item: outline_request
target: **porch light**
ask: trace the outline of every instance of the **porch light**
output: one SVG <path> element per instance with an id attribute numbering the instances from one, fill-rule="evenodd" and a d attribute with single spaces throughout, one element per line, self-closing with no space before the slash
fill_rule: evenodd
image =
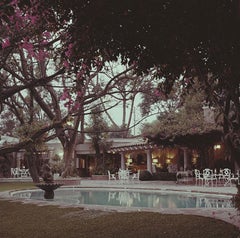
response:
<path id="1" fill-rule="evenodd" d="M 166 159 L 166 164 L 170 164 L 171 162 L 171 160 L 170 159 Z"/>
<path id="2" fill-rule="evenodd" d="M 192 162 L 195 166 L 197 163 L 197 157 L 193 157 L 192 160 Z"/>
<path id="3" fill-rule="evenodd" d="M 221 149 L 221 145 L 219 144 L 215 145 L 214 146 L 214 150 L 216 150 Z"/>
<path id="4" fill-rule="evenodd" d="M 128 157 L 126 165 L 129 166 L 133 161 L 130 157 L 129 159 Z"/>
<path id="5" fill-rule="evenodd" d="M 130 158 L 127 160 L 129 164 L 133 162 L 131 158 Z"/>
<path id="6" fill-rule="evenodd" d="M 156 164 L 158 163 L 158 159 L 153 159 L 153 163 Z"/>

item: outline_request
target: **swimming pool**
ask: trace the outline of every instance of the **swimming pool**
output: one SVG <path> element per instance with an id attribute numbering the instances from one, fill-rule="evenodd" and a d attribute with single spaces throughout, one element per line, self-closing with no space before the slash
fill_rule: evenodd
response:
<path id="1" fill-rule="evenodd" d="M 223 195 L 218 195 L 202 193 L 196 193 L 172 191 L 151 190 L 147 191 L 128 189 L 105 189 L 73 188 L 62 188 L 55 191 L 55 196 L 53 201 L 59 204 L 68 205 L 92 205 L 120 207 L 133 208 L 147 208 L 156 209 L 169 208 L 167 209 L 186 208 L 232 208 L 231 196 Z M 43 195 L 44 191 L 35 189 L 37 190 L 32 190 L 12 192 L 11 196 L 15 198 L 22 198 L 37 201 L 44 201 Z"/>

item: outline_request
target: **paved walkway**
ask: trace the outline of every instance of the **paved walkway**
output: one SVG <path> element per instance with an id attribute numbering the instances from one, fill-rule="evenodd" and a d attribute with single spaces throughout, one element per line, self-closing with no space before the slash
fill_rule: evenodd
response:
<path id="1" fill-rule="evenodd" d="M 184 183 L 176 184 L 176 182 L 170 181 L 151 181 L 127 182 L 123 183 L 118 181 L 94 180 L 86 179 L 82 179 L 76 180 L 74 185 L 65 185 L 66 187 L 91 188 L 118 188 L 131 189 L 152 190 L 177 191 L 207 193 L 222 195 L 233 195 L 237 193 L 237 190 L 235 186 L 220 187 L 212 186 L 208 187 L 204 186 L 197 186 L 193 184 L 186 184 Z M 145 211 L 158 212 L 166 214 L 191 214 L 210 217 L 222 220 L 235 225 L 240 229 L 240 213 L 238 216 L 236 209 L 232 208 L 201 208 L 191 209 L 187 208 L 181 209 L 148 209 L 141 209 L 141 211 Z M 109 207 L 105 206 L 101 208 L 107 211 L 107 209 L 116 210 L 121 212 L 132 211 L 136 210 L 136 208 Z M 0 193 L 0 198 L 10 199 L 9 191 Z M 90 209 L 101 209 L 99 206 L 84 206 L 85 208 Z M 3 179 L 0 179 L 0 183 L 4 181 Z M 11 178 L 6 181 L 13 181 Z M 66 179 L 66 184 L 70 181 Z M 26 201 L 36 203 L 36 201 Z M 44 202 L 47 204 L 49 202 Z"/>

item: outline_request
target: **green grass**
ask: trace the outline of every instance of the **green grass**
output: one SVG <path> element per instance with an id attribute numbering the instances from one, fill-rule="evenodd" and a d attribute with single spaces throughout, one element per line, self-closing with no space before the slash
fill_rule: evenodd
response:
<path id="1" fill-rule="evenodd" d="M 219 238 L 235 238 L 240 237 L 240 232 L 236 227 L 230 224 L 211 218 L 189 215 L 169 215 L 147 212 L 132 212 L 126 213 L 111 211 L 84 210 L 80 208 L 62 208 L 55 206 L 39 206 L 32 204 L 25 204 L 15 201 L 0 200 L 0 212 L 1 216 L 0 223 L 0 238 L 38 238 L 42 237 L 53 238 L 60 238 L 65 237 L 70 238 L 77 237 L 82 238 L 86 237 L 91 238 L 110 237 L 159 238 L 167 237 L 171 238 L 182 237 L 186 238 L 190 237 Z M 4 183 L 5 190 L 14 189 L 20 189 L 21 186 L 8 183 L 9 187 Z M 1 182 L 0 184 L 1 189 L 3 189 Z M 22 184 L 26 189 L 26 184 Z"/>
<path id="2" fill-rule="evenodd" d="M 33 182 L 1 182 L 0 185 L 0 192 L 6 191 L 9 190 L 28 189 L 31 188 L 36 188 L 36 187 Z"/>

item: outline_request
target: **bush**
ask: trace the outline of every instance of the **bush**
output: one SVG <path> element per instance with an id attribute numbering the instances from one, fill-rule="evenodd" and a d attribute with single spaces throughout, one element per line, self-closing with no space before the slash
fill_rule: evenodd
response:
<path id="1" fill-rule="evenodd" d="M 148 171 L 149 170 L 145 170 L 140 172 L 140 180 L 143 181 L 147 181 L 151 180 L 151 181 L 155 180 L 168 181 L 174 181 L 178 180 L 176 178 L 176 173 L 162 172 L 158 172 L 153 174 Z"/>
<path id="2" fill-rule="evenodd" d="M 147 170 L 143 170 L 145 171 L 140 171 L 140 175 L 139 179 L 142 181 L 153 180 L 153 175 Z"/>
<path id="3" fill-rule="evenodd" d="M 162 172 L 157 172 L 159 173 L 155 173 L 153 176 L 154 181 L 155 180 L 170 181 L 174 181 L 178 180 L 176 178 L 176 173 Z"/>

